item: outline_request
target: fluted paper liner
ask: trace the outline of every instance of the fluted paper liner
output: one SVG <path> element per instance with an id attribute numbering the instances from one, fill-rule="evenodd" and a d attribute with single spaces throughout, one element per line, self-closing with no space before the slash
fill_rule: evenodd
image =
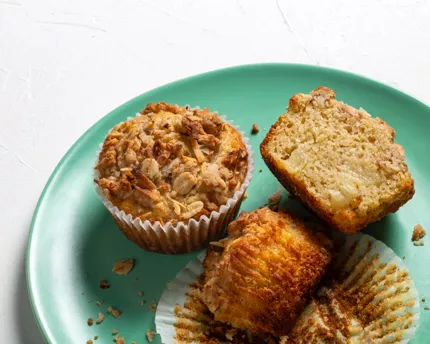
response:
<path id="1" fill-rule="evenodd" d="M 198 281 L 203 270 L 201 257 L 189 263 L 166 288 L 159 302 L 155 320 L 157 331 L 161 336 L 162 343 L 199 343 L 203 342 L 220 343 L 232 342 L 237 343 L 275 343 L 288 344 L 337 343 L 357 344 L 362 343 L 409 343 L 418 327 L 420 313 L 418 292 L 403 261 L 389 248 L 383 243 L 366 234 L 358 234 L 352 237 L 346 237 L 331 265 L 328 273 L 301 315 L 289 335 L 281 338 L 270 337 L 270 340 L 250 337 L 249 333 L 232 329 L 224 324 L 214 323 L 210 318 L 210 313 L 201 300 L 201 286 Z M 211 326 L 223 326 L 224 338 L 215 337 L 211 338 Z"/>
<path id="2" fill-rule="evenodd" d="M 141 247 L 149 251 L 168 254 L 176 254 L 196 251 L 205 247 L 211 241 L 217 240 L 225 236 L 227 224 L 236 217 L 242 202 L 244 194 L 251 180 L 254 168 L 254 162 L 252 149 L 248 142 L 248 140 L 238 126 L 234 125 L 232 121 L 226 120 L 225 116 L 221 116 L 226 123 L 234 127 L 241 135 L 248 154 L 248 166 L 247 173 L 241 186 L 226 203 L 220 207 L 217 211 L 212 211 L 209 217 L 205 215 L 201 216 L 199 220 L 190 219 L 188 223 L 180 222 L 173 224 L 167 221 L 163 226 L 159 221 L 151 222 L 148 220 L 143 221 L 128 214 L 113 205 L 104 193 L 101 187 L 96 184 L 96 191 L 105 206 L 108 210 L 120 229 L 126 236 L 130 240 Z M 94 178 L 99 179 L 99 172 L 94 169 Z M 97 162 L 99 153 L 97 151 Z M 141 115 L 137 112 L 136 116 Z"/>

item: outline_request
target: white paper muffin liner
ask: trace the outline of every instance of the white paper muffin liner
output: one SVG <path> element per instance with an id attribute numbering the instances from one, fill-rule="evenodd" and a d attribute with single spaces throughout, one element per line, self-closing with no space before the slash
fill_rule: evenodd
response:
<path id="1" fill-rule="evenodd" d="M 201 216 L 199 220 L 190 219 L 188 223 L 180 222 L 173 224 L 168 222 L 163 225 L 158 221 L 153 223 L 148 220 L 143 221 L 128 214 L 113 205 L 104 193 L 101 187 L 95 184 L 96 191 L 105 206 L 108 210 L 115 221 L 127 238 L 139 246 L 149 251 L 167 254 L 174 254 L 191 252 L 199 250 L 205 247 L 209 242 L 217 240 L 225 236 L 228 223 L 229 223 L 236 217 L 242 202 L 244 194 L 252 178 L 254 167 L 254 161 L 252 148 L 243 131 L 231 121 L 226 119 L 225 116 L 220 116 L 225 122 L 235 128 L 241 135 L 248 154 L 248 166 L 247 173 L 241 186 L 226 203 L 219 208 L 218 211 L 212 211 L 209 217 L 205 215 Z M 100 175 L 98 171 L 94 169 L 94 178 L 98 179 Z M 96 165 L 97 163 L 100 150 L 97 153 Z M 136 116 L 141 115 L 137 112 Z"/>
<path id="2" fill-rule="evenodd" d="M 361 233 L 351 237 L 346 237 L 329 270 L 327 277 L 318 288 L 315 296 L 308 304 L 289 335 L 275 340 L 283 344 L 334 343 L 375 343 L 379 344 L 392 343 L 407 343 L 412 339 L 419 324 L 420 310 L 418 292 L 403 261 L 389 248 L 383 243 L 368 235 Z M 202 263 L 203 255 L 188 264 L 165 289 L 159 302 L 155 319 L 156 328 L 164 344 L 181 343 L 173 338 L 186 327 L 191 339 L 190 343 L 199 343 L 198 336 L 208 325 L 206 318 L 187 309 L 178 317 L 174 311 L 178 304 L 182 309 L 187 299 L 186 293 L 191 293 L 198 298 L 200 291 L 192 286 L 203 271 Z M 212 343 L 227 342 L 216 340 Z"/>

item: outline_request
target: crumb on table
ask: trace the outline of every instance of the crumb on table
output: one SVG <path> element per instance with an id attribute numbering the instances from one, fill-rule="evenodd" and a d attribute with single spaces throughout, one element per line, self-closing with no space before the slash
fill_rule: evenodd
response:
<path id="1" fill-rule="evenodd" d="M 246 199 L 248 198 L 248 196 L 247 192 L 245 192 L 243 198 Z"/>
<path id="2" fill-rule="evenodd" d="M 104 314 L 102 313 L 98 313 L 98 318 L 97 316 L 96 322 L 97 324 L 101 324 L 103 322 L 104 318 Z"/>
<path id="3" fill-rule="evenodd" d="M 88 326 L 92 326 L 94 322 L 92 318 L 88 318 L 87 322 Z"/>
<path id="4" fill-rule="evenodd" d="M 91 340 L 89 340 L 85 343 L 88 344 L 93 344 L 93 341 Z"/>
<path id="5" fill-rule="evenodd" d="M 424 306 L 425 311 L 426 310 L 430 310 L 430 307 L 428 306 Z"/>
<path id="6" fill-rule="evenodd" d="M 263 171 L 260 167 L 259 172 L 261 173 Z"/>
<path id="7" fill-rule="evenodd" d="M 252 126 L 252 128 L 251 133 L 254 134 L 254 135 L 258 133 L 260 129 L 259 129 L 258 125 L 254 123 Z"/>
<path id="8" fill-rule="evenodd" d="M 426 298 L 424 296 L 422 299 L 422 302 L 426 302 Z"/>
<path id="9" fill-rule="evenodd" d="M 144 297 L 144 292 L 142 291 L 141 291 L 137 294 L 142 297 L 143 295 Z"/>
<path id="10" fill-rule="evenodd" d="M 115 329 L 112 331 L 112 335 L 116 335 L 120 332 L 119 331 Z"/>
<path id="11" fill-rule="evenodd" d="M 117 338 L 116 339 L 116 343 L 119 344 L 125 344 L 125 341 L 123 337 L 119 337 Z"/>
<path id="12" fill-rule="evenodd" d="M 98 336 L 96 335 L 94 338 L 94 340 L 98 340 Z"/>

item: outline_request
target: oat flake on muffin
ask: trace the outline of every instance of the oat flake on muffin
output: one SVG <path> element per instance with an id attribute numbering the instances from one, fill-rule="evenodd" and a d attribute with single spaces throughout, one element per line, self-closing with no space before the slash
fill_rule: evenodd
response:
<path id="1" fill-rule="evenodd" d="M 246 176 L 248 163 L 248 154 L 239 132 L 206 108 L 202 110 L 161 103 L 148 104 L 139 115 L 115 126 L 107 136 L 104 142 L 96 168 L 101 176 L 94 181 L 103 189 L 106 196 L 113 204 L 126 213 L 144 220 L 176 223 L 180 221 L 187 221 L 192 218 L 197 219 L 219 209 L 240 187 Z"/>

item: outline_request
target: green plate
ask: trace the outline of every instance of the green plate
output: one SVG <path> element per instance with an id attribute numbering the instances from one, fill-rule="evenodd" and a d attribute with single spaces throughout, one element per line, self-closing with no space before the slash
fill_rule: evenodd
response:
<path id="1" fill-rule="evenodd" d="M 331 69 L 312 66 L 288 64 L 262 64 L 229 68 L 192 77 L 161 87 L 136 97 L 108 114 L 86 132 L 72 147 L 58 165 L 47 183 L 34 214 L 29 241 L 27 264 L 27 279 L 29 292 L 35 316 L 46 341 L 53 343 L 83 343 L 97 335 L 99 343 L 112 343 L 112 329 L 118 329 L 127 342 L 147 343 L 145 335 L 148 328 L 154 329 L 154 314 L 148 307 L 154 300 L 158 300 L 166 284 L 195 254 L 169 256 L 145 252 L 126 239 L 120 232 L 97 196 L 92 181 L 92 170 L 99 145 L 110 128 L 134 114 L 150 102 L 163 101 L 194 106 L 206 106 L 227 116 L 249 134 L 253 123 L 257 123 L 261 129 L 257 135 L 248 135 L 256 156 L 256 168 L 243 209 L 252 210 L 266 203 L 268 197 L 279 185 L 260 158 L 259 145 L 269 128 L 284 111 L 291 95 L 300 92 L 308 92 L 320 85 L 325 85 L 337 91 L 337 98 L 355 107 L 362 107 L 375 116 L 379 116 L 397 130 L 397 142 L 405 147 L 407 161 L 416 184 L 416 193 L 413 199 L 396 213 L 367 228 L 366 232 L 385 242 L 405 261 L 422 297 L 428 297 L 430 306 L 430 240 L 425 238 L 426 246 L 416 248 L 411 241 L 413 226 L 419 223 L 430 230 L 430 134 L 430 108 L 413 98 L 393 88 L 357 75 Z M 426 343 L 430 335 L 430 311 L 426 311 L 424 302 L 421 306 L 421 325 L 412 343 Z M 136 258 L 136 266 L 128 276 L 118 276 L 111 271 L 114 261 L 127 258 Z M 90 317 L 96 320 L 98 312 L 106 313 L 107 306 L 113 306 L 124 312 L 117 320 L 108 314 L 102 324 L 89 327 L 86 320 Z M 112 287 L 103 290 L 98 287 L 101 279 L 107 279 Z M 303 208 L 296 202 L 290 202 L 289 206 L 301 212 Z M 101 307 L 96 305 L 97 300 L 105 301 Z M 144 290 L 144 298 L 137 294 Z M 157 337 L 153 343 L 161 343 Z M 142 298 L 147 302 L 141 306 Z"/>

